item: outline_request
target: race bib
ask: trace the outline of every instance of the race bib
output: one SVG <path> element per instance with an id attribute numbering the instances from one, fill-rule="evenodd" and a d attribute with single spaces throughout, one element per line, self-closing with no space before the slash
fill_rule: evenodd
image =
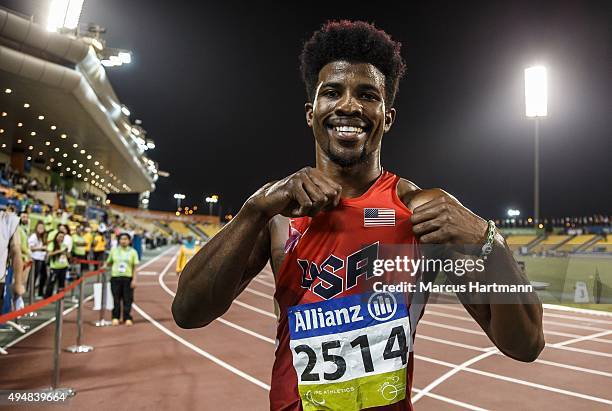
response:
<path id="1" fill-rule="evenodd" d="M 411 336 L 407 307 L 401 294 L 376 293 L 349 296 L 321 302 L 290 307 L 288 311 L 290 332 L 290 347 L 298 380 L 298 388 L 304 411 L 325 409 L 349 411 L 392 404 L 405 399 L 408 355 L 411 349 Z"/>
<path id="2" fill-rule="evenodd" d="M 68 259 L 66 255 L 65 254 L 61 254 L 58 259 L 59 263 L 64 264 L 68 264 Z"/>
<path id="3" fill-rule="evenodd" d="M 127 272 L 128 264 L 124 262 L 120 262 L 118 265 L 117 271 L 120 273 L 124 273 Z"/>

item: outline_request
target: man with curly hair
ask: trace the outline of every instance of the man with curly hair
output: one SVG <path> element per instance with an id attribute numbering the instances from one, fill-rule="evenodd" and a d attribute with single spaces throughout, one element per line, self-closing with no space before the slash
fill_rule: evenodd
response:
<path id="1" fill-rule="evenodd" d="M 374 263 L 389 253 L 388 245 L 398 245 L 414 260 L 428 244 L 446 245 L 441 252 L 457 258 L 458 250 L 485 261 L 484 280 L 494 278 L 507 284 L 529 284 L 495 226 L 465 208 L 457 199 L 441 189 L 424 189 L 380 167 L 381 137 L 391 129 L 397 114 L 393 104 L 405 66 L 400 54 L 400 44 L 383 31 L 363 21 L 329 21 L 305 43 L 301 57 L 301 70 L 308 98 L 305 108 L 307 126 L 313 129 L 317 166 L 304 168 L 283 179 L 265 184 L 247 200 L 238 214 L 192 258 L 183 271 L 172 310 L 177 325 L 187 328 L 204 327 L 227 311 L 233 301 L 270 260 L 276 281 L 275 306 L 278 317 L 276 357 L 272 373 L 270 404 L 272 410 L 356 410 L 365 409 L 410 410 L 413 368 L 413 345 L 418 324 L 429 293 L 374 292 L 377 283 L 394 284 L 396 272 L 374 275 Z M 462 303 L 502 353 L 521 361 L 533 361 L 543 348 L 542 309 L 537 296 L 531 292 L 504 305 L 475 302 L 467 299 L 468 293 L 458 293 Z M 447 274 L 450 282 L 461 284 L 466 279 Z M 406 152 L 407 161 L 415 154 Z M 407 276 L 415 283 L 417 276 Z"/>

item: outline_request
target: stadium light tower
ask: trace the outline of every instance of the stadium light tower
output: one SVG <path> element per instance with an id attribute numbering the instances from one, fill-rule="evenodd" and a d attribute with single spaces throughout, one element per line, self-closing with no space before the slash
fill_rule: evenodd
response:
<path id="1" fill-rule="evenodd" d="M 212 215 L 213 205 L 218 202 L 219 198 L 219 196 L 217 195 L 213 195 L 209 197 L 206 197 L 205 201 L 209 204 L 209 215 Z"/>
<path id="2" fill-rule="evenodd" d="M 534 215 L 534 222 L 539 224 L 540 214 L 539 181 L 539 119 L 547 116 L 548 89 L 547 78 L 547 69 L 542 66 L 534 66 L 525 69 L 525 97 L 526 117 L 534 119 Z"/>
<path id="3" fill-rule="evenodd" d="M 185 195 L 184 194 L 176 193 L 175 192 L 174 197 L 177 201 L 177 210 L 180 209 L 181 200 L 185 199 Z"/>

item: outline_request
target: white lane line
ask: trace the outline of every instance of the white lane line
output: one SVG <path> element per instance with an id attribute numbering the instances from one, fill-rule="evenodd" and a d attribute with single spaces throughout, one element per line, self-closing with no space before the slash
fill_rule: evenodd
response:
<path id="1" fill-rule="evenodd" d="M 484 332 L 475 330 L 452 326 L 447 325 L 428 321 L 421 319 L 418 324 L 423 324 L 439 328 L 442 328 L 475 335 L 480 335 L 484 336 L 488 338 Z M 606 357 L 612 358 L 612 354 L 598 351 L 576 348 L 577 347 L 557 346 L 553 344 L 546 343 L 546 347 L 563 350 L 582 353 L 583 354 Z"/>
<path id="2" fill-rule="evenodd" d="M 257 295 L 264 298 L 271 300 L 273 300 L 273 298 L 272 296 L 259 291 L 253 289 L 249 287 L 248 287 L 244 290 L 252 294 Z"/>
<path id="3" fill-rule="evenodd" d="M 5 349 L 10 347 L 39 331 L 55 321 L 55 316 L 45 322 L 39 325 L 25 334 L 20 336 L 3 347 L 1 347 Z M 175 247 L 172 247 L 143 264 L 140 268 L 146 267 L 163 256 Z M 74 310 L 79 306 L 76 305 L 67 309 L 63 311 L 63 316 L 65 316 Z M 85 298 L 84 302 L 90 301 L 93 297 L 93 295 Z"/>
<path id="4" fill-rule="evenodd" d="M 476 335 L 486 336 L 486 335 L 483 331 L 468 329 L 460 327 L 444 324 L 433 322 L 426 320 L 421 319 L 418 324 L 423 324 L 439 328 L 442 328 L 460 332 Z"/>
<path id="5" fill-rule="evenodd" d="M 427 320 L 421 319 L 418 323 L 435 327 L 447 329 L 464 333 L 469 333 L 467 334 L 486 336 L 486 333 L 478 330 L 468 329 L 464 328 L 440 323 L 432 322 Z M 545 330 L 544 331 L 545 334 L 558 335 L 566 337 L 575 337 L 573 338 L 582 337 L 581 335 L 562 333 L 557 333 Z M 593 338 L 593 341 L 608 343 L 612 343 L 612 341 L 605 340 L 597 338 Z M 554 343 L 549 345 L 554 346 Z"/>
<path id="6" fill-rule="evenodd" d="M 469 404 L 436 394 L 429 392 L 424 394 L 425 396 L 445 402 L 474 411 L 487 411 L 486 409 Z M 413 387 L 412 390 L 413 392 L 420 393 L 422 390 Z"/>
<path id="7" fill-rule="evenodd" d="M 425 394 L 429 392 L 433 389 L 441 384 L 448 379 L 462 370 L 475 363 L 481 360 L 490 356 L 495 355 L 496 349 L 492 349 L 488 351 L 480 354 L 458 365 L 453 365 L 451 370 L 442 375 L 433 381 L 424 388 L 416 395 L 412 397 L 412 403 L 414 404 L 420 400 Z"/>
<path id="8" fill-rule="evenodd" d="M 164 333 L 190 349 L 229 371 L 266 390 L 270 391 L 270 386 L 267 384 L 229 364 L 215 356 L 205 351 L 181 337 L 158 322 L 154 319 L 135 303 L 133 307 L 140 315 Z M 164 290 L 170 294 L 174 294 L 162 281 L 163 277 L 174 262 L 177 256 L 175 255 L 168 263 L 160 273 L 158 281 Z"/>
<path id="9" fill-rule="evenodd" d="M 266 316 L 273 318 L 276 320 L 277 319 L 276 315 L 272 313 L 258 308 L 243 302 L 236 299 L 235 299 L 233 303 L 263 315 Z"/>
<path id="10" fill-rule="evenodd" d="M 606 317 L 612 317 L 612 312 L 608 312 L 596 310 L 579 308 L 564 306 L 553 304 L 542 304 L 545 309 L 550 309 L 554 310 L 571 312 L 576 313 L 591 315 Z"/>
<path id="11" fill-rule="evenodd" d="M 608 320 L 591 318 L 586 316 L 582 317 L 553 313 L 545 309 L 543 313 L 545 317 L 552 317 L 572 320 L 584 322 L 589 322 L 610 325 L 612 325 L 612 321 Z M 441 303 L 434 303 L 430 304 L 430 308 L 440 308 L 442 309 L 467 313 L 460 303 L 455 304 Z M 602 314 L 612 314 L 612 313 L 596 311 L 596 315 L 602 316 Z M 543 306 L 547 306 L 544 303 Z"/>
<path id="12" fill-rule="evenodd" d="M 540 389 L 565 395 L 575 397 L 605 404 L 612 405 L 612 400 L 602 398 L 580 393 L 548 386 L 546 385 L 530 382 L 518 379 L 467 367 L 463 368 L 464 371 L 485 376 L 505 381 Z M 424 361 L 452 368 L 457 366 L 454 364 L 439 360 L 435 360 L 430 358 L 417 355 L 414 355 L 414 358 Z"/>
<path id="13" fill-rule="evenodd" d="M 259 278 L 255 277 L 253 280 L 253 281 L 264 285 L 274 289 L 275 287 L 275 285 L 265 281 Z"/>
<path id="14" fill-rule="evenodd" d="M 178 342 L 197 353 L 229 371 L 250 382 L 266 390 L 270 391 L 270 386 L 267 384 L 227 363 L 211 354 L 205 351 L 179 336 L 162 325 L 150 316 L 136 304 L 132 305 L 140 315 L 164 333 Z"/>
<path id="15" fill-rule="evenodd" d="M 574 320 L 580 320 L 585 322 L 608 323 L 608 321 L 604 320 L 597 320 L 586 317 L 578 317 L 568 316 L 561 314 L 556 314 L 550 313 L 545 310 L 543 315 L 546 316 Z M 463 307 L 456 307 L 450 306 L 446 304 L 431 304 L 429 307 L 462 312 L 466 314 L 466 318 L 470 318 L 467 313 Z M 550 335 L 572 338 L 577 338 L 584 336 L 576 334 L 550 330 L 544 329 L 544 333 Z M 596 341 L 602 343 L 608 344 L 612 344 L 612 340 L 608 339 L 596 338 L 592 338 L 592 341 Z"/>
<path id="16" fill-rule="evenodd" d="M 607 335 L 612 334 L 612 330 L 607 330 L 609 331 L 604 331 L 597 333 L 572 339 L 550 345 L 555 347 L 559 347 L 571 344 L 578 342 L 587 340 L 591 340 L 595 338 Z"/>
<path id="17" fill-rule="evenodd" d="M 544 316 L 559 318 L 572 320 L 584 322 L 597 323 L 601 324 L 612 325 L 612 321 L 599 319 L 595 319 L 586 317 L 580 317 L 572 316 L 561 314 L 552 313 L 544 311 Z"/>
<path id="18" fill-rule="evenodd" d="M 547 365 L 571 370 L 605 377 L 612 378 L 612 373 L 593 369 L 580 367 L 567 364 L 561 363 L 540 359 L 536 359 L 535 362 Z M 455 342 L 429 336 L 419 333 L 416 340 L 422 339 L 431 341 L 446 345 L 455 346 L 481 352 L 486 352 L 490 349 Z M 497 352 L 498 356 L 505 357 L 503 353 Z"/>
<path id="19" fill-rule="evenodd" d="M 425 310 L 425 315 L 429 314 L 431 315 L 438 316 L 455 319 L 462 321 L 469 322 L 476 324 L 476 323 L 472 317 L 454 315 L 450 314 L 433 311 L 429 308 Z M 544 324 L 555 325 L 563 327 L 581 329 L 595 331 L 608 331 L 601 328 L 595 327 L 585 326 L 574 324 L 568 324 L 554 321 L 550 321 L 544 320 L 543 322 Z"/>
<path id="20" fill-rule="evenodd" d="M 554 325 L 567 328 L 571 328 L 588 330 L 593 331 L 606 331 L 606 329 L 601 328 L 597 327 L 585 326 L 574 324 L 569 324 L 555 321 L 545 320 L 544 319 L 543 324 L 545 324 Z"/>
<path id="21" fill-rule="evenodd" d="M 147 276 L 156 276 L 157 274 L 157 272 L 153 271 L 140 271 L 139 270 L 138 275 Z"/>
<path id="22" fill-rule="evenodd" d="M 546 344 L 547 347 L 559 349 L 568 351 L 577 352 L 590 355 L 612 358 L 612 354 L 598 351 L 583 349 L 578 348 L 574 347 L 562 346 L 552 346 L 548 344 Z"/>
<path id="23" fill-rule="evenodd" d="M 216 320 L 239 331 L 243 332 L 268 343 L 275 344 L 274 340 L 239 325 L 226 320 L 222 318 L 217 318 Z M 169 288 L 165 283 L 164 278 L 167 273 L 167 270 L 161 273 L 158 278 L 158 283 L 165 292 L 174 298 L 177 294 Z"/>

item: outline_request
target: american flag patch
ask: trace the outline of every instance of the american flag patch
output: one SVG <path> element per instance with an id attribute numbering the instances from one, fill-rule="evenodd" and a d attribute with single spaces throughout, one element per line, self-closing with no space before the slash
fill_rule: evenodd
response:
<path id="1" fill-rule="evenodd" d="M 391 209 L 379 208 L 364 208 L 364 227 L 385 226 L 395 226 L 395 210 Z"/>

